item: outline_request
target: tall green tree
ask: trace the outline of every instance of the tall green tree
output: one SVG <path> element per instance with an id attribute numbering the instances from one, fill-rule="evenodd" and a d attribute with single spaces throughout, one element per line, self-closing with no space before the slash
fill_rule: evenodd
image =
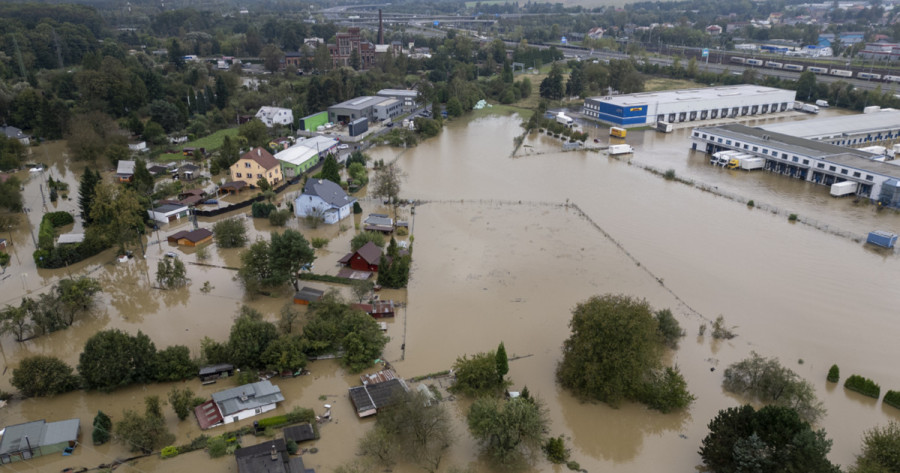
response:
<path id="1" fill-rule="evenodd" d="M 497 373 L 501 383 L 502 383 L 504 378 L 509 371 L 508 357 L 505 348 L 504 343 L 501 341 L 496 351 L 496 355 Z"/>
<path id="2" fill-rule="evenodd" d="M 546 78 L 542 80 L 539 87 L 540 95 L 543 98 L 551 100 L 561 100 L 565 91 L 563 83 L 562 69 L 558 64 L 554 64 L 552 67 L 550 72 Z"/>
<path id="3" fill-rule="evenodd" d="M 245 245 L 247 241 L 246 229 L 246 225 L 243 219 L 239 218 L 229 218 L 219 221 L 213 225 L 213 231 L 216 245 L 221 248 L 230 248 L 241 247 Z"/>
<path id="4" fill-rule="evenodd" d="M 20 212 L 23 208 L 23 201 L 22 192 L 20 186 L 20 182 L 18 178 L 14 176 L 10 176 L 6 181 L 0 184 L 0 208 L 4 208 L 12 212 Z"/>
<path id="5" fill-rule="evenodd" d="M 254 147 L 264 146 L 268 142 L 269 138 L 268 129 L 264 123 L 258 119 L 255 118 L 239 126 L 239 130 L 238 134 L 246 139 L 249 146 Z"/>
<path id="6" fill-rule="evenodd" d="M 169 404 L 171 405 L 177 416 L 181 421 L 185 420 L 190 414 L 194 398 L 194 392 L 188 387 L 180 389 L 175 386 L 173 386 L 169 392 L 168 395 Z"/>
<path id="7" fill-rule="evenodd" d="M 341 181 L 339 166 L 336 159 L 332 154 L 328 154 L 323 162 L 321 173 L 321 177 L 335 183 L 340 185 Z"/>
<path id="8" fill-rule="evenodd" d="M 67 326 L 71 326 L 79 314 L 88 313 L 93 309 L 96 303 L 96 295 L 103 290 L 98 280 L 88 277 L 81 277 L 77 279 L 62 279 L 55 288 L 58 299 L 62 305 L 64 322 Z"/>
<path id="9" fill-rule="evenodd" d="M 95 194 L 96 187 L 101 181 L 101 177 L 98 171 L 92 171 L 91 167 L 86 167 L 81 179 L 79 189 L 79 204 L 80 214 L 85 225 L 90 225 L 93 221 L 91 214 L 91 210 Z"/>
<path id="10" fill-rule="evenodd" d="M 863 438 L 862 452 L 856 457 L 855 464 L 849 469 L 849 473 L 900 473 L 900 423 L 891 420 L 887 426 L 875 427 L 865 432 Z"/>
<path id="11" fill-rule="evenodd" d="M 116 329 L 98 332 L 88 339 L 80 356 L 77 369 L 86 388 L 108 391 L 134 383 L 144 383 L 154 379 L 156 372 L 156 347 L 140 330 L 135 337 Z"/>
<path id="12" fill-rule="evenodd" d="M 99 410 L 93 421 L 92 439 L 94 445 L 101 445 L 109 441 L 112 435 L 113 425 L 112 420 L 106 414 Z"/>
<path id="13" fill-rule="evenodd" d="M 145 414 L 141 415 L 131 410 L 124 411 L 122 420 L 115 424 L 114 432 L 118 440 L 123 443 L 132 451 L 137 452 L 150 453 L 170 444 L 175 440 L 175 436 L 168 431 L 164 415 L 162 413 L 161 401 L 158 396 L 146 396 L 145 401 Z"/>
<path id="14" fill-rule="evenodd" d="M 221 75 L 217 75 L 215 81 L 215 104 L 218 109 L 223 109 L 227 107 L 230 96 L 229 88 L 226 82 Z"/>
<path id="15" fill-rule="evenodd" d="M 722 385 L 726 391 L 745 396 L 754 401 L 793 408 L 804 421 L 815 423 L 824 416 L 825 412 L 821 402 L 817 400 L 813 386 L 790 369 L 781 365 L 777 359 L 763 357 L 752 351 L 750 357 L 729 366 L 725 371 Z"/>
<path id="16" fill-rule="evenodd" d="M 567 81 L 566 82 L 566 91 L 565 95 L 571 97 L 576 97 L 581 95 L 584 89 L 584 76 L 580 61 L 572 68 Z"/>
<path id="17" fill-rule="evenodd" d="M 750 471 L 769 472 L 810 472 L 837 473 L 841 470 L 827 459 L 827 455 L 831 449 L 832 441 L 826 438 L 824 430 L 813 431 L 809 423 L 803 421 L 794 409 L 780 406 L 767 406 L 757 411 L 750 405 L 720 410 L 709 426 L 709 434 L 704 438 L 699 452 L 705 466 L 716 473 L 734 473 Z"/>
<path id="18" fill-rule="evenodd" d="M 315 259 L 315 252 L 302 234 L 294 230 L 288 229 L 282 233 L 272 232 L 269 249 L 270 265 L 275 279 L 281 281 L 288 281 L 293 285 L 295 290 L 299 290 L 298 280 L 300 269 L 305 266 L 312 263 Z"/>
<path id="19" fill-rule="evenodd" d="M 817 91 L 816 78 L 814 73 L 809 71 L 804 71 L 800 76 L 796 83 L 797 87 L 797 91 L 796 94 L 797 100 L 801 100 L 808 101 L 817 98 L 816 89 Z"/>
<path id="20" fill-rule="evenodd" d="M 274 324 L 264 321 L 259 313 L 248 307 L 244 306 L 231 328 L 228 343 L 229 356 L 232 363 L 239 367 L 248 368 L 264 368 L 263 354 L 268 346 L 278 338 L 277 329 Z"/>
<path id="21" fill-rule="evenodd" d="M 455 379 L 455 383 L 450 389 L 454 392 L 464 394 L 472 397 L 489 396 L 497 396 L 509 385 L 498 372 L 498 358 L 495 351 L 477 353 L 470 358 L 466 355 L 457 358 L 452 369 Z"/>
<path id="22" fill-rule="evenodd" d="M 144 231 L 144 223 L 145 207 L 134 190 L 124 187 L 102 182 L 96 185 L 90 213 L 92 221 L 89 234 L 107 246 L 118 245 L 119 251 L 124 252 L 127 247 L 133 245 Z"/>
<path id="23" fill-rule="evenodd" d="M 170 381 L 179 381 L 194 378 L 197 374 L 197 365 L 191 358 L 190 349 L 183 345 L 172 345 L 158 352 L 156 358 L 156 371 L 154 379 L 161 382 Z"/>
<path id="24" fill-rule="evenodd" d="M 146 161 L 141 157 L 136 157 L 135 162 L 134 173 L 132 182 L 132 186 L 137 193 L 144 196 L 148 196 L 153 193 L 154 187 L 154 179 L 148 170 Z"/>

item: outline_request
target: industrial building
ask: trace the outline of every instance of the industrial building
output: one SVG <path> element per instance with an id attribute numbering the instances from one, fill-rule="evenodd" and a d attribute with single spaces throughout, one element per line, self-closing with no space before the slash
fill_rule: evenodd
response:
<path id="1" fill-rule="evenodd" d="M 814 120 L 803 120 L 761 125 L 760 128 L 774 132 L 836 145 L 852 147 L 861 146 L 868 146 L 883 142 L 891 142 L 900 138 L 900 110 L 874 108 L 867 108 L 870 113 L 837 116 L 818 118 Z"/>
<path id="2" fill-rule="evenodd" d="M 388 97 L 397 99 L 401 101 L 404 112 L 409 112 L 415 109 L 417 105 L 418 93 L 416 90 L 397 89 L 382 89 L 377 92 L 376 95 L 382 97 Z"/>
<path id="3" fill-rule="evenodd" d="M 725 150 L 739 150 L 743 153 L 766 159 L 764 169 L 819 184 L 829 185 L 850 180 L 858 184 L 855 194 L 894 206 L 900 197 L 900 188 L 897 184 L 900 179 L 900 165 L 876 160 L 882 156 L 863 151 L 779 133 L 756 127 L 751 127 L 739 124 L 728 124 L 714 127 L 699 127 L 692 130 L 692 148 L 702 150 L 710 154 Z"/>
<path id="4" fill-rule="evenodd" d="M 372 96 L 362 96 L 332 106 L 327 109 L 328 115 L 328 121 L 332 123 L 349 123 L 361 118 L 367 118 L 369 122 L 381 120 L 392 119 L 399 116 L 403 113 L 402 104 L 399 100 L 390 97 Z"/>
<path id="5" fill-rule="evenodd" d="M 618 126 L 643 126 L 662 121 L 671 123 L 765 115 L 792 110 L 796 91 L 753 85 L 737 85 L 717 87 L 640 93 L 601 97 L 586 98 L 582 111 L 585 116 Z"/>

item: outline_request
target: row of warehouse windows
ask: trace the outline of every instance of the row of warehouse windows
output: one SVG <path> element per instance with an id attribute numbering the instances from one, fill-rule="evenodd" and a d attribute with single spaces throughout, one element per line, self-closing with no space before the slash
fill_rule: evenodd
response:
<path id="1" fill-rule="evenodd" d="M 747 115 L 754 115 L 758 113 L 765 113 L 782 111 L 786 111 L 790 104 L 786 102 L 780 104 L 776 103 L 769 105 L 769 104 L 727 108 L 686 112 L 682 112 L 657 115 L 657 121 L 680 122 L 689 121 L 693 121 L 699 118 L 701 120 L 721 118 L 726 118 Z"/>
<path id="2" fill-rule="evenodd" d="M 771 150 L 763 147 L 761 151 L 758 146 L 753 146 L 735 141 L 733 146 L 738 149 L 750 150 L 777 158 L 779 153 L 777 150 Z M 692 136 L 713 141 L 728 146 L 732 146 L 732 140 L 724 139 L 720 137 L 715 137 L 695 131 Z M 791 155 L 791 161 L 795 163 L 799 163 L 800 159 L 797 155 Z M 865 180 L 874 181 L 874 176 L 866 174 Z M 841 168 L 840 173 L 846 175 L 850 174 L 847 169 Z M 781 159 L 788 160 L 788 154 L 781 152 Z M 836 166 L 829 166 L 829 171 L 834 172 L 838 172 Z M 861 173 L 854 171 L 852 177 L 861 178 Z M 825 163 L 818 163 L 816 168 L 825 169 Z M 802 159 L 802 165 L 809 165 L 809 159 Z"/>

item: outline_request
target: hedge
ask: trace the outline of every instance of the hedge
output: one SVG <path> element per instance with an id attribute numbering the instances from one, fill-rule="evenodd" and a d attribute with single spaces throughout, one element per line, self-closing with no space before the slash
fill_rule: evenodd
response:
<path id="1" fill-rule="evenodd" d="M 177 456 L 179 453 L 178 447 L 174 446 L 166 446 L 161 451 L 161 458 L 165 459 Z"/>
<path id="2" fill-rule="evenodd" d="M 900 410 L 900 391 L 889 390 L 885 395 L 884 400 L 883 398 L 884 403 Z"/>
<path id="3" fill-rule="evenodd" d="M 835 364 L 830 368 L 828 373 L 827 376 L 827 381 L 835 383 L 839 381 L 840 377 L 839 367 Z"/>
<path id="4" fill-rule="evenodd" d="M 880 386 L 873 381 L 858 375 L 851 375 L 844 383 L 845 388 L 876 399 L 880 398 Z"/>
<path id="5" fill-rule="evenodd" d="M 315 426 L 315 414 L 313 410 L 298 407 L 286 414 L 261 419 L 257 422 L 260 429 L 273 428 L 277 428 L 285 426 L 304 422 L 308 422 Z M 319 436 L 317 428 L 313 427 L 317 438 Z"/>
<path id="6" fill-rule="evenodd" d="M 308 280 L 315 281 L 328 282 L 340 284 L 352 284 L 353 280 L 351 279 L 328 275 L 304 272 L 304 273 L 299 274 L 298 279 L 301 280 Z"/>
<path id="7" fill-rule="evenodd" d="M 73 223 L 74 223 L 74 217 L 70 213 L 63 211 L 59 211 L 55 212 L 51 212 L 44 215 L 43 218 L 49 220 L 54 227 L 58 227 Z"/>

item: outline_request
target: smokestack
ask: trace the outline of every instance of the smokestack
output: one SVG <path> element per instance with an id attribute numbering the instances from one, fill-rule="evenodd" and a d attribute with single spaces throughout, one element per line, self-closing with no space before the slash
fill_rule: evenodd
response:
<path id="1" fill-rule="evenodd" d="M 382 10 L 380 9 L 378 10 L 379 14 L 379 19 L 378 38 L 377 40 L 378 44 L 384 44 L 384 34 L 383 25 Z"/>

